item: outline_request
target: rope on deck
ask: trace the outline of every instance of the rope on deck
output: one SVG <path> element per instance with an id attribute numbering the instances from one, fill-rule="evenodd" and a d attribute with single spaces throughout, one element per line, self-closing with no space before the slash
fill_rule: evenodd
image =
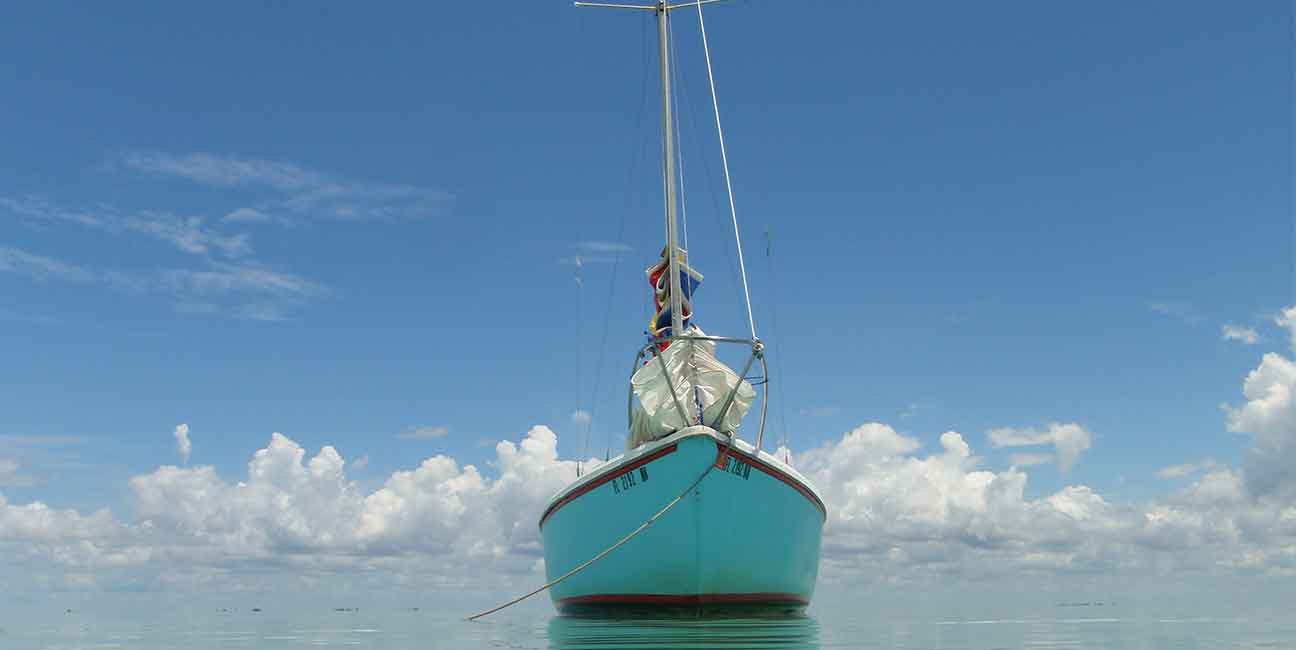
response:
<path id="1" fill-rule="evenodd" d="M 668 504 L 630 533 L 592 558 L 559 577 L 526 594 L 493 608 L 471 616 L 467 617 L 466 621 L 473 621 L 499 611 L 523 601 L 566 580 L 599 561 L 632 539 L 645 530 L 659 518 L 671 510 L 699 485 L 706 476 L 717 467 L 717 462 L 711 462 L 702 474 L 685 490 L 672 500 Z M 721 458 L 733 446 L 732 437 L 728 443 L 721 452 Z"/>

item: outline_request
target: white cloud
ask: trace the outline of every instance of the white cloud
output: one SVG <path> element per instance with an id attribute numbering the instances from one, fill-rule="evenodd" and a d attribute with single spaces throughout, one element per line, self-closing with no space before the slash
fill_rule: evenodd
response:
<path id="1" fill-rule="evenodd" d="M 1275 320 L 1276 324 L 1288 330 L 1290 335 L 1292 348 L 1296 352 L 1296 305 L 1282 310 Z"/>
<path id="2" fill-rule="evenodd" d="M 21 465 L 15 460 L 10 458 L 0 457 L 0 487 L 30 485 L 30 479 L 17 473 Z"/>
<path id="3" fill-rule="evenodd" d="M 600 241 L 584 241 L 578 243 L 577 247 L 584 251 L 595 253 L 621 253 L 634 251 L 633 247 L 623 243 Z"/>
<path id="4" fill-rule="evenodd" d="M 121 160 L 123 167 L 151 176 L 182 179 L 201 185 L 218 188 L 268 191 L 271 195 L 253 206 L 244 206 L 225 214 L 226 222 L 268 222 L 291 223 L 291 219 L 276 215 L 284 213 L 304 218 L 326 218 L 344 220 L 392 221 L 428 217 L 442 212 L 453 196 L 445 192 L 406 184 L 380 183 L 355 180 L 311 170 L 289 163 L 201 153 L 181 155 L 154 152 L 129 154 Z"/>
<path id="5" fill-rule="evenodd" d="M 1054 462 L 1056 459 L 1054 455 L 1049 453 L 1014 453 L 1010 455 L 1010 462 L 1013 467 L 1028 467 L 1046 464 Z"/>
<path id="6" fill-rule="evenodd" d="M 187 464 L 191 453 L 192 447 L 191 441 L 189 437 L 189 427 L 185 422 L 175 427 L 173 434 L 176 441 L 177 450 L 181 457 L 183 463 Z"/>
<path id="7" fill-rule="evenodd" d="M 1254 345 L 1260 342 L 1261 338 L 1259 334 L 1254 328 L 1233 324 L 1225 324 L 1222 328 L 1222 338 L 1226 341 L 1237 341 L 1249 345 Z"/>
<path id="8" fill-rule="evenodd" d="M 93 276 L 83 268 L 62 262 L 53 258 L 30 253 L 16 248 L 0 246 L 0 272 L 9 272 L 23 274 L 39 280 L 58 279 L 66 281 L 83 282 L 91 280 Z"/>
<path id="9" fill-rule="evenodd" d="M 26 542 L 57 542 L 62 543 L 78 540 L 104 540 L 115 536 L 121 532 L 121 527 L 113 518 L 110 511 L 104 509 L 86 517 L 74 510 L 55 510 L 39 501 L 23 505 L 10 505 L 4 495 L 0 494 L 0 540 Z"/>
<path id="10" fill-rule="evenodd" d="M 210 316 L 227 315 L 246 320 L 275 321 L 287 320 L 290 310 L 313 300 L 332 295 L 332 291 L 327 287 L 297 275 L 250 262 L 232 263 L 210 262 L 207 269 L 166 269 L 149 273 L 110 271 L 103 274 L 103 281 L 113 289 L 141 294 L 156 293 L 168 294 L 176 298 L 176 311 L 193 316 Z"/>
<path id="11" fill-rule="evenodd" d="M 1129 526 L 1114 507 L 1086 486 L 1072 486 L 1044 499 L 1025 499 L 1026 474 L 1016 469 L 997 473 L 977 468 L 978 462 L 964 438 L 955 431 L 940 435 L 940 450 L 926 457 L 912 454 L 919 449 L 918 441 L 877 423 L 853 430 L 840 441 L 798 456 L 795 464 L 825 492 L 831 514 L 825 533 L 826 563 L 841 571 L 880 572 L 879 578 L 947 571 L 974 573 L 986 571 L 1065 570 L 1073 565 L 1095 562 L 1101 553 L 1092 539 L 1098 530 L 1116 534 Z"/>
<path id="12" fill-rule="evenodd" d="M 1296 494 L 1296 363 L 1275 352 L 1263 355 L 1261 364 L 1248 375 L 1243 384 L 1243 393 L 1248 402 L 1238 408 L 1224 405 L 1230 431 L 1253 434 L 1252 445 L 1247 457 L 1246 480 L 1249 488 L 1257 495 L 1278 494 Z"/>
<path id="13" fill-rule="evenodd" d="M 107 510 L 89 516 L 36 503 L 18 507 L 0 499 L 0 542 L 13 563 L 39 558 L 44 564 L 21 573 L 87 576 L 153 590 L 183 583 L 238 589 L 265 579 L 281 584 L 370 575 L 379 587 L 421 581 L 442 586 L 485 585 L 503 588 L 540 579 L 537 564 L 541 549 L 536 520 L 548 497 L 575 478 L 575 462 L 558 458 L 556 434 L 537 425 L 517 442 L 499 442 L 485 470 L 441 454 L 391 474 L 376 488 L 364 489 L 345 472 L 364 464 L 363 457 L 348 464 L 334 447 L 324 445 L 313 456 L 294 440 L 277 433 L 249 461 L 245 476 L 225 478 L 210 466 L 164 467 L 130 478 L 133 522 L 117 522 Z M 884 424 L 870 422 L 792 460 L 822 491 L 830 512 L 823 539 L 823 581 L 918 582 L 997 576 L 1170 573 L 1179 577 L 1195 572 L 1280 572 L 1296 567 L 1296 560 L 1283 550 L 1296 544 L 1296 507 L 1288 500 L 1253 498 L 1238 472 L 1217 466 L 1183 490 L 1143 506 L 1116 504 L 1086 485 L 1071 485 L 1050 494 L 1027 496 L 1027 473 L 1017 468 L 997 472 L 984 469 L 963 436 L 953 431 L 942 434 L 934 450 Z"/>
<path id="14" fill-rule="evenodd" d="M 146 174 L 182 178 L 199 184 L 218 187 L 263 186 L 287 192 L 303 190 L 324 184 L 327 180 L 324 175 L 304 169 L 293 164 L 200 153 L 181 155 L 136 152 L 125 155 L 121 161 L 124 166 Z"/>
<path id="15" fill-rule="evenodd" d="M 176 311 L 192 316 L 229 316 L 246 320 L 279 321 L 287 319 L 289 311 L 313 299 L 330 295 L 332 291 L 320 284 L 246 258 L 253 250 L 248 234 L 227 234 L 208 228 L 201 217 L 180 217 L 164 213 L 148 212 L 124 215 L 105 207 L 93 214 L 59 208 L 35 199 L 16 200 L 0 197 L 0 209 L 6 209 L 26 220 L 72 223 L 112 232 L 134 232 L 165 241 L 181 251 L 197 256 L 199 268 L 173 268 L 157 270 L 112 270 L 94 271 L 47 257 L 7 247 L 0 247 L 0 271 L 18 272 L 37 279 L 99 284 L 113 289 L 142 293 L 170 294 L 176 298 Z M 212 295 L 228 296 L 222 302 L 209 299 Z M 213 258 L 214 253 L 227 259 Z"/>
<path id="16" fill-rule="evenodd" d="M 424 426 L 410 429 L 402 433 L 397 435 L 397 438 L 405 439 L 428 440 L 442 437 L 448 434 L 450 430 L 448 426 Z"/>
<path id="17" fill-rule="evenodd" d="M 351 462 L 351 468 L 356 471 L 363 471 L 368 468 L 370 461 L 369 456 L 365 455 L 357 458 Z"/>
<path id="18" fill-rule="evenodd" d="M 1202 471 L 1215 469 L 1221 466 L 1218 462 L 1211 459 L 1207 459 L 1197 462 L 1164 467 L 1156 472 L 1158 477 L 1169 479 L 1187 477 Z"/>
<path id="19" fill-rule="evenodd" d="M 161 211 L 122 212 L 107 206 L 97 206 L 92 212 L 57 206 L 41 199 L 30 197 L 18 198 L 0 197 L 0 206 L 21 219 L 33 223 L 51 222 L 72 224 L 113 233 L 132 232 L 145 235 L 167 243 L 186 253 L 201 255 L 217 252 L 231 258 L 247 256 L 253 251 L 249 235 L 224 233 L 207 226 L 204 218 L 196 216 L 181 216 Z"/>
<path id="20" fill-rule="evenodd" d="M 415 552 L 439 559 L 448 567 L 476 563 L 483 568 L 529 572 L 539 543 L 537 517 L 547 498 L 575 477 L 575 462 L 557 459 L 555 434 L 546 427 L 533 427 L 519 444 L 505 441 L 496 445 L 495 477 L 484 476 L 474 465 L 460 465 L 448 456 L 433 456 L 414 469 L 394 472 L 379 489 L 367 494 L 345 475 L 343 458 L 329 445 L 310 458 L 295 441 L 275 432 L 268 446 L 253 454 L 245 481 L 225 482 L 210 465 L 185 469 L 168 466 L 130 480 L 136 508 L 145 525 L 158 534 L 192 542 L 209 562 L 223 562 L 228 558 L 307 553 L 341 558 L 392 557 Z"/>
<path id="21" fill-rule="evenodd" d="M 571 420 L 574 424 L 581 425 L 586 425 L 590 423 L 592 419 L 592 415 L 588 411 L 577 409 L 571 415 Z"/>
<path id="22" fill-rule="evenodd" d="M 1092 435 L 1081 426 L 1073 423 L 1060 424 L 1052 423 L 1043 431 L 1030 429 L 1002 428 L 990 431 L 989 436 L 992 444 L 995 448 L 1050 445 L 1055 447 L 1059 464 L 1063 472 L 1069 471 L 1081 454 L 1092 446 Z"/>

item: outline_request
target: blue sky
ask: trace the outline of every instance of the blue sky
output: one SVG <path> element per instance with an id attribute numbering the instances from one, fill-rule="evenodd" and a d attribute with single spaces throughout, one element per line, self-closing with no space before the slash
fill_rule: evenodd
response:
<path id="1" fill-rule="evenodd" d="M 29 5 L 0 25 L 6 63 L 0 72 L 0 334 L 5 355 L 0 381 L 0 457 L 19 465 L 0 488 L 11 505 L 37 501 L 86 513 L 105 506 L 127 521 L 140 506 L 127 479 L 179 461 L 171 431 L 187 422 L 194 448 L 188 461 L 236 482 L 276 430 L 313 453 L 330 444 L 351 462 L 347 474 L 369 491 L 435 453 L 490 470 L 498 440 L 520 440 L 534 424 L 553 429 L 561 458 L 578 457 L 585 446 L 573 410 L 594 410 L 592 456 L 620 443 L 627 369 L 651 309 L 642 272 L 661 247 L 653 27 L 647 14 L 576 10 L 561 1 L 396 7 Z M 1049 445 L 995 447 L 990 431 L 1076 423 L 1093 443 L 1064 474 L 1056 462 L 1030 467 L 1029 498 L 1084 484 L 1118 504 L 1157 500 L 1186 484 L 1156 475 L 1164 467 L 1207 460 L 1240 467 L 1253 432 L 1230 432 L 1225 404 L 1243 405 L 1242 382 L 1267 352 L 1291 355 L 1290 338 L 1275 321 L 1293 303 L 1292 12 L 1290 3 L 980 4 L 776 3 L 754 0 L 710 10 L 708 26 L 759 327 L 785 384 L 771 424 L 798 452 L 832 443 L 865 422 L 883 422 L 938 453 L 941 433 L 958 430 L 990 471 L 1009 470 L 1013 453 L 1055 453 Z M 741 334 L 745 328 L 695 18 L 677 18 L 681 124 L 692 261 L 708 278 L 696 299 L 697 322 L 711 333 Z M 1225 325 L 1254 329 L 1257 343 L 1224 340 Z M 566 259 L 585 258 L 581 290 Z M 764 258 L 763 231 L 772 233 L 774 257 Z"/>

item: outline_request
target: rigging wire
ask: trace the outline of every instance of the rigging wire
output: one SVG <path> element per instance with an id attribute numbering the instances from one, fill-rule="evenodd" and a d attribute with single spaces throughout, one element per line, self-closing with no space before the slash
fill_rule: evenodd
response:
<path id="1" fill-rule="evenodd" d="M 598 354 L 598 361 L 594 371 L 594 380 L 585 435 L 585 448 L 579 463 L 588 458 L 589 443 L 592 436 L 592 428 L 596 413 L 604 359 L 607 345 L 618 273 L 624 251 L 618 246 L 613 255 L 613 265 L 609 280 L 604 320 Z M 646 139 L 637 137 L 638 141 L 627 176 L 627 209 L 622 210 L 617 233 L 614 243 L 621 244 L 624 237 L 629 213 L 637 198 L 639 185 L 636 176 L 638 166 L 647 153 Z M 645 20 L 645 27 L 641 31 L 641 91 L 638 103 L 633 134 L 637 136 L 642 129 L 648 90 L 648 65 L 647 44 L 648 24 Z M 607 427 L 605 433 L 605 460 L 610 454 L 612 428 Z"/>
<path id="2" fill-rule="evenodd" d="M 685 107 L 684 115 L 688 116 L 688 121 L 692 145 L 698 150 L 702 150 L 698 127 L 697 108 L 687 97 L 683 97 L 682 101 Z M 719 248 L 724 256 L 737 301 L 742 302 L 741 284 L 738 268 L 734 261 L 732 253 L 726 245 Z M 715 223 L 717 230 L 722 231 L 729 225 L 722 222 L 720 216 L 723 211 L 715 191 L 710 191 L 705 194 L 710 198 L 712 211 L 707 211 Z M 706 156 L 700 156 L 698 160 L 703 170 L 706 182 L 703 187 L 710 189 L 716 187 L 715 178 Z M 679 90 L 679 95 L 687 95 L 686 89 L 681 86 Z M 683 130 L 684 122 L 681 122 L 681 136 Z"/>
<path id="3" fill-rule="evenodd" d="M 744 296 L 752 339 L 758 339 L 753 315 L 741 240 L 737 218 L 730 173 L 727 161 L 727 156 L 718 103 L 702 8 L 703 0 L 696 0 L 699 21 L 710 88 L 717 131 L 719 139 L 722 162 L 726 187 L 734 230 Z"/>
<path id="4" fill-rule="evenodd" d="M 576 287 L 575 310 L 577 329 L 577 341 L 581 340 L 584 321 L 582 312 L 583 300 L 582 258 L 578 254 L 574 259 L 574 278 Z M 582 412 L 581 405 L 581 393 L 583 362 L 583 346 L 578 345 L 576 353 L 575 388 L 576 407 L 571 417 L 575 418 Z M 576 469 L 578 479 L 582 473 L 582 458 L 578 458 Z M 588 443 L 588 433 L 586 439 L 586 447 Z"/>
<path id="5" fill-rule="evenodd" d="M 786 351 L 786 344 L 780 336 L 777 315 L 780 296 L 778 289 L 778 279 L 772 251 L 772 238 L 768 225 L 764 232 L 766 243 L 766 255 L 772 298 L 770 302 L 771 331 L 780 351 L 777 355 L 778 366 L 784 370 L 779 379 L 786 379 L 786 366 L 782 362 L 783 355 Z M 785 382 L 781 380 L 775 383 L 779 399 L 779 412 L 781 431 L 781 437 L 780 446 L 785 449 L 785 455 L 784 462 L 790 465 L 789 436 L 786 420 L 787 402 L 784 387 Z M 770 359 L 770 375 L 775 373 L 775 359 Z"/>

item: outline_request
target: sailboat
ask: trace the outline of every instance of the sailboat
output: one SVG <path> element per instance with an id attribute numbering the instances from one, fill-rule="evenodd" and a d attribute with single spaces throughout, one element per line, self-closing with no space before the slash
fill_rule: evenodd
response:
<path id="1" fill-rule="evenodd" d="M 647 272 L 655 307 L 644 346 L 638 351 L 632 377 L 626 452 L 592 469 L 551 497 L 540 518 L 546 572 L 554 605 L 565 614 L 629 609 L 711 611 L 801 611 L 810 603 L 817 579 L 822 527 L 828 513 L 820 494 L 806 477 L 762 447 L 769 390 L 763 343 L 757 338 L 748 298 L 751 338 L 708 335 L 692 322 L 692 296 L 702 278 L 678 243 L 668 20 L 674 10 L 697 7 L 719 0 L 695 0 L 672 4 L 661 0 L 649 5 L 577 1 L 576 5 L 656 12 L 661 72 L 666 242 L 661 257 Z M 758 431 L 750 442 L 738 435 L 739 425 L 757 397 L 748 373 L 758 365 L 765 380 Z M 741 346 L 749 352 L 739 373 L 716 358 L 717 345 Z"/>

